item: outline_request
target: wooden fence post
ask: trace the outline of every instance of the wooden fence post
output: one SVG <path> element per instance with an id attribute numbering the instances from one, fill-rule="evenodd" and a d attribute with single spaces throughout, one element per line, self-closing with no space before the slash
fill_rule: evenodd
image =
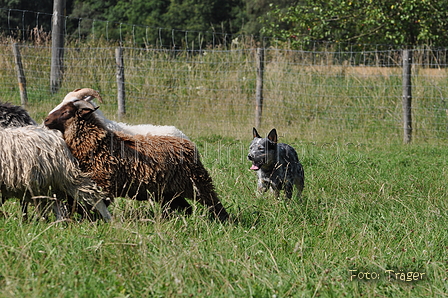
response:
<path id="1" fill-rule="evenodd" d="M 117 68 L 116 78 L 117 80 L 117 89 L 118 95 L 117 93 L 118 107 L 118 118 L 121 119 L 126 114 L 125 99 L 125 84 L 124 69 L 123 54 L 123 50 L 121 47 L 117 48 L 116 48 L 115 52 Z"/>
<path id="2" fill-rule="evenodd" d="M 412 138 L 412 117 L 411 113 L 412 111 L 411 107 L 412 99 L 412 87 L 411 78 L 412 56 L 412 51 L 408 49 L 404 49 L 402 54 L 403 66 L 403 93 L 402 97 L 403 111 L 403 122 L 404 134 L 403 141 L 407 144 L 411 142 Z"/>
<path id="3" fill-rule="evenodd" d="M 255 128 L 259 128 L 261 124 L 262 111 L 263 103 L 263 86 L 264 64 L 264 49 L 262 48 L 257 48 L 256 54 L 257 66 L 256 90 L 256 96 L 255 94 L 256 99 L 255 112 Z"/>
<path id="4" fill-rule="evenodd" d="M 14 53 L 16 67 L 19 86 L 21 100 L 21 104 L 24 108 L 27 106 L 28 102 L 26 87 L 26 79 L 23 68 L 19 47 L 17 43 L 13 43 L 13 55 Z"/>
<path id="5" fill-rule="evenodd" d="M 64 14 L 66 5 L 65 0 L 54 0 L 53 8 L 52 27 L 52 47 L 51 62 L 50 85 L 51 93 L 56 93 L 59 89 L 62 81 L 63 71 L 64 44 Z"/>

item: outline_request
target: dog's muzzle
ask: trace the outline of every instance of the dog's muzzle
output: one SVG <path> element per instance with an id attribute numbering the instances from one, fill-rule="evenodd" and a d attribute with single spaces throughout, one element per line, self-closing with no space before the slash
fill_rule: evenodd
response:
<path id="1" fill-rule="evenodd" d="M 255 171 L 260 169 L 260 168 L 263 163 L 258 161 L 258 163 L 254 158 L 254 157 L 249 154 L 247 157 L 248 157 L 248 160 L 252 161 L 252 166 L 250 168 L 251 170 L 255 170 Z"/>

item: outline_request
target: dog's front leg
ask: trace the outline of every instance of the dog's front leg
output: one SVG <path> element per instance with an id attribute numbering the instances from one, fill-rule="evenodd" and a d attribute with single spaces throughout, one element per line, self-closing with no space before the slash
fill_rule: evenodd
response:
<path id="1" fill-rule="evenodd" d="M 262 179 L 259 179 L 257 185 L 258 192 L 261 193 L 266 192 L 269 187 L 269 183 L 268 183 Z"/>
<path id="2" fill-rule="evenodd" d="M 272 194 L 273 194 L 276 199 L 278 199 L 280 195 L 280 191 L 282 188 L 282 184 L 275 181 L 271 181 L 270 186 L 270 190 Z"/>
<path id="3" fill-rule="evenodd" d="M 279 198 L 280 194 L 280 190 L 276 188 L 272 187 L 271 188 L 271 194 L 272 192 L 274 196 L 277 200 Z"/>

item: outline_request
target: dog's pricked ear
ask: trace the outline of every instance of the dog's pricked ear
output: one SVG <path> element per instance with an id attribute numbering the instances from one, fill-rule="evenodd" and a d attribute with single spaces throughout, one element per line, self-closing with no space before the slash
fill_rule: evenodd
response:
<path id="1" fill-rule="evenodd" d="M 255 127 L 253 129 L 253 138 L 261 138 L 261 137 L 258 133 Z"/>
<path id="2" fill-rule="evenodd" d="M 267 138 L 274 143 L 278 143 L 277 142 L 278 139 L 276 130 L 275 128 L 271 130 L 268 135 Z"/>

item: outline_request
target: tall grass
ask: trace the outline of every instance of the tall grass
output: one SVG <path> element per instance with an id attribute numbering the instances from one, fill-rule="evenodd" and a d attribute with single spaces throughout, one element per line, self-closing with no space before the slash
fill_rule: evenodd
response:
<path id="1" fill-rule="evenodd" d="M 266 52 L 264 79 L 264 104 L 261 131 L 275 127 L 288 136 L 305 140 L 324 141 L 340 140 L 352 142 L 365 137 L 377 142 L 384 138 L 402 140 L 402 94 L 401 69 L 398 63 L 380 67 L 376 65 L 352 66 L 348 63 L 337 64 L 333 61 L 339 53 L 317 53 L 269 48 Z M 188 135 L 193 137 L 217 135 L 243 138 L 255 122 L 255 97 L 256 63 L 253 48 L 241 46 L 229 50 L 205 49 L 199 51 L 129 48 L 124 49 L 127 115 L 124 121 L 135 123 L 147 123 L 176 125 Z M 71 90 L 81 87 L 90 87 L 100 90 L 106 102 L 100 107 L 109 118 L 117 120 L 115 45 L 100 40 L 86 44 L 72 44 L 65 49 L 63 84 L 58 94 L 49 94 L 50 48 L 45 42 L 34 46 L 23 45 L 21 49 L 30 101 L 29 108 L 32 115 L 39 120 Z M 447 137 L 447 75 L 445 69 L 425 68 L 415 63 L 413 73 L 413 108 L 414 140 L 422 142 L 442 140 Z M 0 85 L 4 100 L 20 103 L 10 42 L 0 45 L 0 74 L 3 79 Z"/>
<path id="2" fill-rule="evenodd" d="M 206 167 L 210 170 L 221 199 L 234 218 L 234 222 L 225 224 L 211 220 L 205 210 L 196 205 L 193 216 L 176 215 L 171 218 L 162 218 L 157 206 L 148 202 L 141 203 L 119 200 L 111 208 L 116 220 L 112 224 L 80 222 L 51 223 L 21 221 L 18 202 L 10 201 L 2 208 L 0 259 L 0 297 L 6 297 L 219 297 L 339 297 L 343 296 L 446 297 L 448 292 L 447 269 L 447 228 L 448 221 L 446 148 L 424 145 L 419 146 L 347 144 L 336 143 L 324 144 L 291 141 L 298 151 L 306 171 L 306 187 L 302 200 L 274 199 L 270 194 L 256 195 L 256 178 L 245 158 L 246 143 L 229 139 L 201 138 L 198 142 Z M 424 279 L 411 281 L 390 280 L 386 270 L 423 273 Z M 351 271 L 377 273 L 378 278 L 373 280 L 353 278 Z"/>

